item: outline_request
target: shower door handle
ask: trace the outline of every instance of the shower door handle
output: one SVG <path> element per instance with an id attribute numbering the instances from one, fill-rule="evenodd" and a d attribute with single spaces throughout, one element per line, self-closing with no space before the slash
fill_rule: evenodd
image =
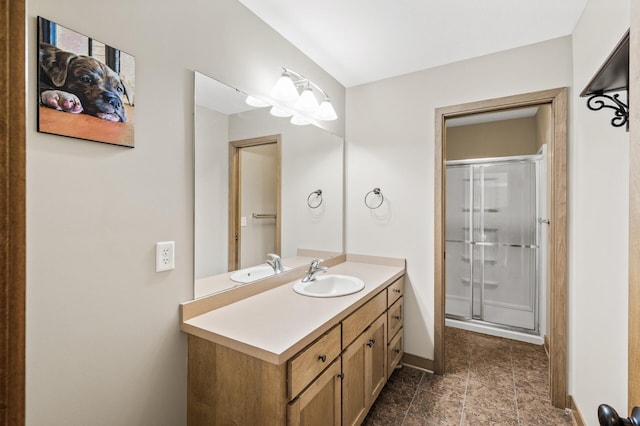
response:
<path id="1" fill-rule="evenodd" d="M 610 406 L 606 404 L 603 404 L 598 407 L 598 416 L 599 422 L 601 426 L 636 426 L 640 425 L 640 407 L 634 407 L 632 411 L 631 416 L 627 418 L 620 418 L 618 414 L 615 409 Z"/>
<path id="2" fill-rule="evenodd" d="M 548 225 L 550 224 L 550 220 L 549 219 L 539 218 L 537 219 L 538 223 L 542 224 L 546 224 Z"/>

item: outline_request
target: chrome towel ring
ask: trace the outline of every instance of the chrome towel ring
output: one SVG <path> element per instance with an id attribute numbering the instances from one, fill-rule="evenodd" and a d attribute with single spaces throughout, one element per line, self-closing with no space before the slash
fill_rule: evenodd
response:
<path id="1" fill-rule="evenodd" d="M 384 197 L 382 193 L 381 192 L 380 188 L 374 188 L 374 189 L 370 191 L 365 195 L 364 200 L 365 205 L 371 210 L 379 208 L 383 203 L 384 201 Z M 378 197 L 380 201 L 376 204 L 371 203 L 370 200 L 372 194 Z"/>
<path id="2" fill-rule="evenodd" d="M 323 202 L 322 193 L 322 189 L 317 190 L 310 193 L 307 199 L 307 203 L 310 208 L 315 209 L 319 207 Z"/>

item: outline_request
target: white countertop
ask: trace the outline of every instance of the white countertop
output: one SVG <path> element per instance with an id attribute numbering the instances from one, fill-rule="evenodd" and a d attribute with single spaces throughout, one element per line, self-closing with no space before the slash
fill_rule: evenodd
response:
<path id="1" fill-rule="evenodd" d="M 182 322 L 181 329 L 186 332 L 245 353 L 275 364 L 283 363 L 375 295 L 385 287 L 403 275 L 405 271 L 404 267 L 348 261 L 329 268 L 328 274 L 352 275 L 363 280 L 365 288 L 357 293 L 340 297 L 326 298 L 318 298 L 301 295 L 293 291 L 293 281 L 264 292 L 202 314 Z"/>

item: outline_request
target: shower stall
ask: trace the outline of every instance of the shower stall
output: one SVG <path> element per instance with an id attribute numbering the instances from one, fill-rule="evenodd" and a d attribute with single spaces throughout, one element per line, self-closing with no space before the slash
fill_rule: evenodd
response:
<path id="1" fill-rule="evenodd" d="M 540 335 L 540 284 L 542 276 L 540 265 L 540 229 L 545 220 L 541 218 L 541 198 L 544 161 L 544 155 L 533 155 L 447 162 L 446 173 L 446 316 L 448 320 L 462 321 L 463 328 L 481 327 L 534 335 Z"/>

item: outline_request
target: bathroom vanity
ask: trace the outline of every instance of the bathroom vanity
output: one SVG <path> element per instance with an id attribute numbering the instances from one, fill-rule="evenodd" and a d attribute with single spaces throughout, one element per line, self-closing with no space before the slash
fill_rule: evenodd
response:
<path id="1" fill-rule="evenodd" d="M 305 268 L 298 268 L 247 286 L 181 304 L 181 329 L 188 334 L 188 424 L 289 425 L 345 425 L 360 424 L 403 355 L 403 277 L 405 273 L 405 260 L 348 254 L 336 257 L 323 264 L 329 267 L 328 273 L 357 277 L 365 283 L 364 289 L 356 293 L 338 297 L 310 297 L 296 293 L 292 286 L 305 275 Z"/>

